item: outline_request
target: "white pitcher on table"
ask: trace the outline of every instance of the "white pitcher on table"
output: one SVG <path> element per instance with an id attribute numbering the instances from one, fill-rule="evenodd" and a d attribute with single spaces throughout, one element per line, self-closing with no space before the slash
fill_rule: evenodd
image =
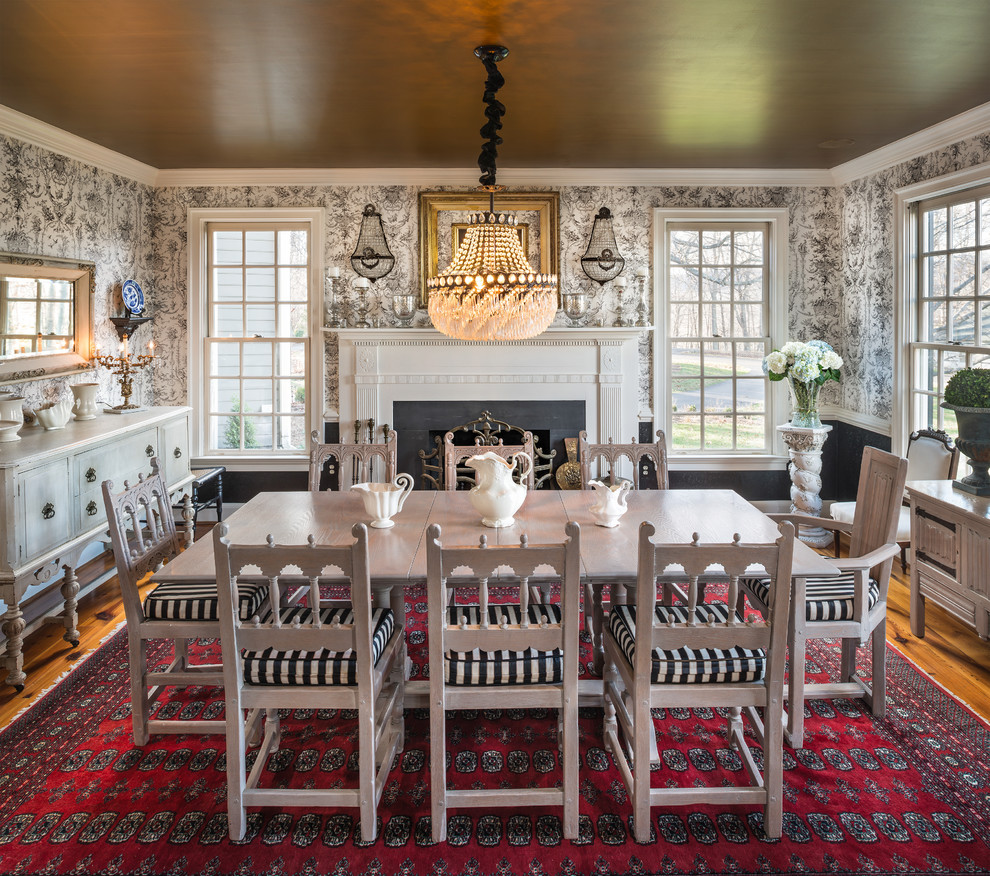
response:
<path id="1" fill-rule="evenodd" d="M 596 491 L 596 504 L 590 507 L 590 512 L 597 525 L 610 528 L 617 526 L 620 518 L 627 510 L 627 495 L 632 485 L 629 481 L 623 480 L 616 484 L 609 484 L 596 480 L 592 480 L 587 483 Z"/>
<path id="2" fill-rule="evenodd" d="M 521 473 L 521 480 L 525 481 L 532 470 L 533 460 L 527 453 L 520 451 L 512 455 L 508 461 L 494 452 L 488 452 L 470 457 L 465 464 L 476 472 L 476 485 L 468 494 L 473 507 L 482 515 L 482 523 L 494 529 L 514 525 L 514 515 L 522 505 L 527 493 L 526 485 L 515 482 L 511 475 L 518 459 L 524 459 L 528 465 Z"/>

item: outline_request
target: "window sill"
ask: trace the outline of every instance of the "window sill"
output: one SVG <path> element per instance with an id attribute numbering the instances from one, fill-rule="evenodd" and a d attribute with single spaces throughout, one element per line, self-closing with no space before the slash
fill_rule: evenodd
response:
<path id="1" fill-rule="evenodd" d="M 236 456 L 215 455 L 211 456 L 195 456 L 191 461 L 192 469 L 211 468 L 223 465 L 229 472 L 244 471 L 307 471 L 309 464 L 309 456 Z"/>
<path id="2" fill-rule="evenodd" d="M 790 457 L 764 454 L 756 455 L 732 455 L 668 454 L 668 469 L 672 471 L 771 471 L 786 470 Z"/>

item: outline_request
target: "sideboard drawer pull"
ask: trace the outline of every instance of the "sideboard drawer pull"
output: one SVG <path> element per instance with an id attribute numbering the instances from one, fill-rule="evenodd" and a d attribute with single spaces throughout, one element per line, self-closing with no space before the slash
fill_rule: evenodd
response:
<path id="1" fill-rule="evenodd" d="M 88 516 L 95 516 L 98 512 L 98 506 L 96 502 L 91 500 L 86 507 L 86 511 Z"/>
<path id="2" fill-rule="evenodd" d="M 55 514 L 55 509 L 53 504 L 50 502 L 45 504 L 41 512 L 44 519 L 51 519 Z"/>
<path id="3" fill-rule="evenodd" d="M 149 444 L 145 450 L 146 456 L 151 457 L 155 456 L 155 451 L 153 446 Z"/>
<path id="4" fill-rule="evenodd" d="M 173 454 L 174 458 L 178 459 L 182 457 L 183 453 L 180 447 L 176 446 L 174 449 Z"/>
<path id="5" fill-rule="evenodd" d="M 87 482 L 92 483 L 96 481 L 97 475 L 96 471 L 94 467 L 90 467 L 85 473 L 85 477 Z"/>

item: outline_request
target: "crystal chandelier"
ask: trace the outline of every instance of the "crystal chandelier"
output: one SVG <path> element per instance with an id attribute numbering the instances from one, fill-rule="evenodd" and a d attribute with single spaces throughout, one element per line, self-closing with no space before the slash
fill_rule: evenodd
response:
<path id="1" fill-rule="evenodd" d="M 464 237 L 448 268 L 428 281 L 428 311 L 434 326 L 444 334 L 462 340 L 491 341 L 517 340 L 532 337 L 543 332 L 553 320 L 557 310 L 557 275 L 534 272 L 522 247 L 514 214 L 495 213 L 494 194 L 502 188 L 496 185 L 497 147 L 502 141 L 498 134 L 505 108 L 494 96 L 505 82 L 496 65 L 507 56 L 509 50 L 502 46 L 483 45 L 474 50 L 487 72 L 484 97 L 488 122 L 480 131 L 487 139 L 478 160 L 482 190 L 489 192 L 489 210 L 471 215 Z"/>

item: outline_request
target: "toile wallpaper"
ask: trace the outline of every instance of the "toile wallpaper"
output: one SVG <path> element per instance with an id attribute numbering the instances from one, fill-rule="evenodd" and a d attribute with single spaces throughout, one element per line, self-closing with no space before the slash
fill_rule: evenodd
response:
<path id="1" fill-rule="evenodd" d="M 96 268 L 96 297 L 92 311 L 96 345 L 106 350 L 115 350 L 120 341 L 107 317 L 124 313 L 119 290 L 124 280 L 134 278 L 148 294 L 153 309 L 155 302 L 152 262 L 152 188 L 0 134 L 0 250 L 94 261 Z M 100 367 L 93 373 L 84 372 L 65 377 L 0 384 L 0 391 L 14 391 L 25 398 L 25 409 L 69 396 L 69 383 L 98 381 L 101 385 L 100 401 L 113 405 L 121 402 L 117 381 Z M 134 400 L 154 404 L 151 370 L 145 368 L 135 380 Z M 145 324 L 135 334 L 133 344 L 146 345 L 152 338 L 151 324 Z"/>
<path id="2" fill-rule="evenodd" d="M 381 325 L 396 324 L 388 306 L 393 293 L 418 292 L 418 188 L 409 186 L 266 186 L 153 188 L 100 170 L 0 134 L 0 249 L 93 260 L 97 264 L 96 341 L 108 349 L 118 342 L 107 317 L 121 311 L 119 285 L 130 277 L 142 284 L 154 322 L 140 328 L 134 343 L 144 345 L 154 335 L 159 359 L 139 377 L 137 398 L 159 404 L 186 403 L 187 275 L 186 213 L 190 207 L 325 207 L 327 217 L 325 262 L 348 277 L 363 205 L 373 203 L 379 209 L 396 263 L 392 272 L 372 287 L 370 318 Z M 602 205 L 612 209 L 617 240 L 630 283 L 626 298 L 635 297 L 635 272 L 643 266 L 651 272 L 646 295 L 652 290 L 652 209 L 658 207 L 775 207 L 789 210 L 789 337 L 822 338 L 833 344 L 846 361 L 841 385 L 828 384 L 822 399 L 850 412 L 889 421 L 892 415 L 893 314 L 893 189 L 990 160 L 990 132 L 839 187 L 760 187 L 570 186 L 561 188 L 561 291 L 595 287 L 589 323 L 613 324 L 617 300 L 610 283 L 600 290 L 584 274 L 579 264 L 597 211 Z M 30 404 L 64 395 L 68 381 L 93 379 L 84 375 L 1 386 L 23 393 Z M 641 343 L 640 403 L 642 411 L 650 411 L 654 369 L 650 343 Z M 335 345 L 327 345 L 328 405 L 337 406 L 337 361 Z M 116 383 L 97 368 L 106 400 L 116 402 Z M 347 282 L 340 283 L 344 305 L 350 301 Z M 426 313 L 420 310 L 414 324 L 426 324 Z"/>

